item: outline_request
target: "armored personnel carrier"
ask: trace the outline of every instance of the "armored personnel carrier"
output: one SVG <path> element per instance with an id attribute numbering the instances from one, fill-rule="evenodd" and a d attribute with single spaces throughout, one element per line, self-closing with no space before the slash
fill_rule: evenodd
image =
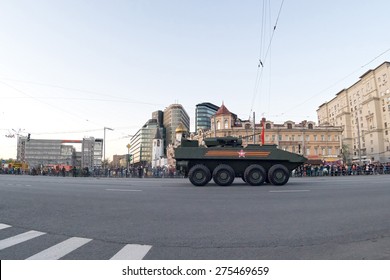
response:
<path id="1" fill-rule="evenodd" d="M 242 147 L 242 139 L 235 137 L 204 138 L 205 146 L 199 146 L 197 140 L 190 140 L 183 138 L 180 145 L 175 149 L 176 169 L 182 171 L 189 179 L 192 184 L 196 186 L 205 186 L 212 178 L 217 185 L 226 186 L 231 185 L 236 177 L 241 177 L 247 184 L 255 186 L 261 185 L 265 182 L 277 185 L 283 185 L 287 183 L 289 179 L 291 171 L 306 162 L 306 158 L 300 155 L 278 149 L 275 145 L 258 145 L 252 144 Z"/>

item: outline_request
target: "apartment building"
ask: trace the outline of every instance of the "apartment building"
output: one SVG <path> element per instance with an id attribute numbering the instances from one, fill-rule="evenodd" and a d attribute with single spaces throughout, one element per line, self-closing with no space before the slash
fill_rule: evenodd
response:
<path id="1" fill-rule="evenodd" d="M 181 124 L 185 127 L 187 131 L 190 131 L 190 120 L 189 116 L 182 105 L 180 104 L 171 104 L 171 105 L 167 107 L 164 111 L 163 118 L 163 126 L 165 127 L 166 131 L 166 140 L 165 144 L 166 146 L 175 142 L 175 129 Z"/>
<path id="2" fill-rule="evenodd" d="M 390 162 L 390 145 L 389 141 L 390 109 L 390 86 L 389 82 L 390 74 L 390 62 L 384 62 L 373 70 L 369 70 L 361 76 L 357 82 L 348 88 L 342 90 L 331 100 L 318 107 L 317 114 L 319 124 L 338 126 L 343 127 L 343 132 L 341 141 L 343 150 L 349 161 L 362 162 Z"/>

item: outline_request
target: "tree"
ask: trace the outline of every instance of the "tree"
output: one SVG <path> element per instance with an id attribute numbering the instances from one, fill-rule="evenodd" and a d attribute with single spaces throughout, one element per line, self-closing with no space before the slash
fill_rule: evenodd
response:
<path id="1" fill-rule="evenodd" d="M 342 146 L 341 155 L 344 163 L 350 164 L 351 162 L 351 155 L 349 147 L 347 144 L 343 144 Z"/>

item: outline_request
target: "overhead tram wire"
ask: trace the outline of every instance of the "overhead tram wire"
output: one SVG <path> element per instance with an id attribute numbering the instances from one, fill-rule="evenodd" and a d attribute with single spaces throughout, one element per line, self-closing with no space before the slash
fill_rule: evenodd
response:
<path id="1" fill-rule="evenodd" d="M 290 109 L 280 114 L 281 115 L 283 115 L 305 104 L 314 98 L 323 93 L 327 91 L 343 81 L 362 70 L 363 69 L 377 59 L 385 54 L 390 51 L 390 48 L 386 50 L 372 59 L 368 62 L 358 68 L 349 74 L 333 83 L 329 86 L 314 94 L 304 101 L 294 106 L 289 108 Z"/>
<path id="2" fill-rule="evenodd" d="M 62 108 L 46 102 L 27 93 L 26 92 L 19 89 L 0 80 L 0 83 L 22 94 L 30 98 L 46 105 L 47 106 L 54 108 L 70 115 L 79 119 L 83 119 L 83 120 L 96 125 L 100 125 L 100 124 L 93 122 L 81 116 L 74 113 L 69 112 L 62 109 Z"/>
<path id="3" fill-rule="evenodd" d="M 113 98 L 113 100 L 95 99 L 89 99 L 87 100 L 98 101 L 104 101 L 119 102 L 123 102 L 139 104 L 150 105 L 155 106 L 160 105 L 164 105 L 162 104 L 147 102 L 145 102 L 137 100 L 127 99 L 129 98 L 120 97 L 108 94 L 105 94 L 93 91 L 68 87 L 56 85 L 37 82 L 31 81 L 26 81 L 17 79 L 3 78 L 0 77 L 0 82 L 3 80 L 11 81 L 30 84 L 46 87 L 48 87 L 60 89 L 68 91 L 72 91 L 85 93 L 95 95 Z"/>
<path id="4" fill-rule="evenodd" d="M 54 131 L 48 132 L 31 132 L 35 135 L 47 135 L 66 134 L 79 134 L 83 133 L 92 132 L 102 131 L 101 127 L 97 129 L 84 130 L 66 131 L 58 131 L 52 132 Z M 127 130 L 125 131 L 133 129 L 137 126 L 132 127 L 128 126 L 123 126 L 125 127 L 113 127 L 114 131 Z M 8 129 L 0 129 L 1 130 L 10 130 Z"/>
<path id="5" fill-rule="evenodd" d="M 254 87 L 252 100 L 251 105 L 251 107 L 248 120 L 249 119 L 250 119 L 253 111 L 253 107 L 255 102 L 256 94 L 258 88 L 261 80 L 262 79 L 263 69 L 264 65 L 261 59 L 261 58 L 263 54 L 263 46 L 265 39 L 264 40 L 265 34 L 265 27 L 264 27 L 266 23 L 265 21 L 266 19 L 265 15 L 266 11 L 266 0 L 263 0 L 261 15 L 262 20 L 261 21 L 260 38 L 260 42 L 258 60 L 258 67 L 257 67 L 255 83 Z"/>
<path id="6" fill-rule="evenodd" d="M 282 9 L 284 4 L 284 0 L 282 0 L 281 4 L 279 8 L 277 17 L 271 33 L 270 40 L 268 44 L 268 46 L 264 56 L 262 60 L 263 42 L 263 40 L 265 36 L 264 32 L 266 24 L 266 19 L 265 21 L 266 15 L 267 6 L 265 3 L 266 0 L 263 0 L 262 21 L 261 33 L 260 44 L 259 57 L 259 61 L 255 83 L 253 96 L 252 100 L 252 104 L 249 116 L 249 119 L 253 111 L 253 108 L 259 87 L 262 81 L 264 65 L 266 64 L 268 56 L 270 52 L 271 47 L 274 36 L 278 23 Z M 270 4 L 270 0 L 269 3 L 269 13 L 271 13 Z M 270 17 L 270 22 L 271 20 L 271 15 Z"/>

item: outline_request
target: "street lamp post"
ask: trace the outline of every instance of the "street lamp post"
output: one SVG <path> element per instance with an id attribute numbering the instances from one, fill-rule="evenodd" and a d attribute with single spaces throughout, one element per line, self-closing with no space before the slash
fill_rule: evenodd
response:
<path id="1" fill-rule="evenodd" d="M 357 130 L 358 138 L 358 152 L 359 162 L 359 166 L 361 163 L 361 147 L 360 136 L 360 132 L 359 121 L 357 117 L 356 119 Z"/>
<path id="2" fill-rule="evenodd" d="M 129 170 L 130 160 L 130 151 L 131 145 L 130 144 L 126 144 L 128 145 L 126 146 L 128 150 L 127 159 L 127 170 Z"/>
<path id="3" fill-rule="evenodd" d="M 113 131 L 114 129 L 106 127 L 104 127 L 104 140 L 103 138 L 104 145 L 103 160 L 103 164 L 105 169 L 105 160 L 106 156 L 105 158 L 106 148 L 106 130 L 110 130 Z"/>

